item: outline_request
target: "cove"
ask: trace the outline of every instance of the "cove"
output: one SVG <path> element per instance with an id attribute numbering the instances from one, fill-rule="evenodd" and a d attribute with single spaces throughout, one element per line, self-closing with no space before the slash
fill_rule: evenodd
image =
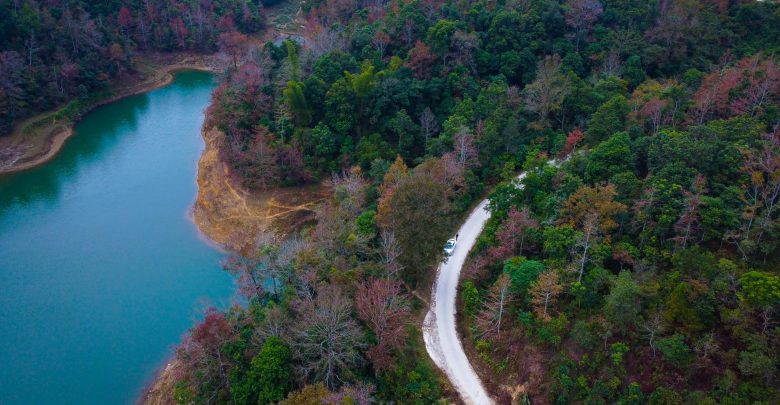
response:
<path id="1" fill-rule="evenodd" d="M 209 305 L 228 306 L 234 291 L 233 279 L 219 267 L 223 254 L 200 238 L 187 214 L 195 198 L 197 161 L 204 146 L 199 132 L 215 81 L 210 73 L 182 70 L 169 86 L 114 102 L 90 112 L 76 125 L 74 134 L 53 161 L 25 172 L 0 176 L 0 404 L 127 404 L 138 399 L 145 384 L 153 378 L 155 370 L 164 364 L 183 335 Z"/>

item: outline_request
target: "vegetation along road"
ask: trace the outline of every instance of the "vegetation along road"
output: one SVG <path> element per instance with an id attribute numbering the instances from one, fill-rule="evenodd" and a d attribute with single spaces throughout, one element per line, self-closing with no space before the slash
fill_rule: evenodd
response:
<path id="1" fill-rule="evenodd" d="M 469 252 L 475 243 L 491 214 L 487 208 L 489 200 L 485 199 L 475 208 L 458 230 L 458 245 L 452 255 L 446 261 L 441 263 L 438 269 L 437 279 L 433 288 L 430 308 L 424 320 L 423 331 L 426 349 L 432 359 L 446 374 L 465 402 L 471 404 L 488 404 L 492 402 L 476 373 L 467 358 L 456 330 L 455 303 L 460 275 Z M 525 172 L 518 176 L 518 181 L 525 177 Z"/>

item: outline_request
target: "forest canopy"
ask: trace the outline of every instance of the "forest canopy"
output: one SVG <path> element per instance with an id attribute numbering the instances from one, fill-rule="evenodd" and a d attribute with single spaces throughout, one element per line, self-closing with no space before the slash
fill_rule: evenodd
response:
<path id="1" fill-rule="evenodd" d="M 306 23 L 299 39 L 236 50 L 233 64 L 214 94 L 205 125 L 221 130 L 220 155 L 235 182 L 249 191 L 324 181 L 333 193 L 316 211 L 317 221 L 288 240 L 261 239 L 225 265 L 238 276 L 249 306 L 211 313 L 193 330 L 177 353 L 182 365 L 177 388 L 179 402 L 267 403 L 285 398 L 288 403 L 371 402 L 432 403 L 446 394 L 423 351 L 416 317 L 423 305 L 416 297 L 427 293 L 442 246 L 459 218 L 486 192 L 493 213 L 472 255 L 460 291 L 458 313 L 468 353 L 497 399 L 507 402 L 511 394 L 500 387 L 526 386 L 523 397 L 542 403 L 772 403 L 778 396 L 780 213 L 780 74 L 777 53 L 780 42 L 780 6 L 773 2 L 735 1 L 550 0 L 474 2 L 420 0 L 381 2 L 325 0 L 305 3 Z M 520 170 L 528 174 L 520 183 L 514 179 Z"/>
<path id="2" fill-rule="evenodd" d="M 217 50 L 221 34 L 239 31 L 246 33 L 256 32 L 263 27 L 262 6 L 246 0 L 172 1 L 75 1 L 1 0 L 0 5 L 0 106 L 0 135 L 10 132 L 18 121 L 33 114 L 49 110 L 75 99 L 88 97 L 91 93 L 110 90 L 111 80 L 122 74 L 134 71 L 131 56 L 146 51 L 190 51 L 209 52 Z"/>

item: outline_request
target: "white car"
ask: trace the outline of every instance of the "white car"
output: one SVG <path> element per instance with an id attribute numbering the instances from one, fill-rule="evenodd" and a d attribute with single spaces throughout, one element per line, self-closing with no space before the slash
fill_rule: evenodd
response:
<path id="1" fill-rule="evenodd" d="M 450 256 L 453 252 L 455 248 L 457 243 L 456 239 L 452 238 L 447 241 L 444 247 L 444 252 L 446 256 Z"/>

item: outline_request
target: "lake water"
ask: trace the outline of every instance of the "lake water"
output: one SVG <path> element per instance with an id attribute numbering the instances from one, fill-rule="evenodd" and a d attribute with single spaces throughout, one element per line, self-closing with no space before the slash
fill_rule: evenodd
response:
<path id="1" fill-rule="evenodd" d="M 158 367 L 164 364 L 183 335 L 208 305 L 226 306 L 234 293 L 233 279 L 220 268 L 221 253 L 201 239 L 187 214 L 196 196 L 196 164 L 203 147 L 200 130 L 214 84 L 213 76 L 205 72 L 180 71 L 171 85 L 98 108 L 86 116 L 75 128 L 75 134 L 53 161 L 32 170 L 0 177 L 0 404 L 123 404 L 135 401 Z"/>

